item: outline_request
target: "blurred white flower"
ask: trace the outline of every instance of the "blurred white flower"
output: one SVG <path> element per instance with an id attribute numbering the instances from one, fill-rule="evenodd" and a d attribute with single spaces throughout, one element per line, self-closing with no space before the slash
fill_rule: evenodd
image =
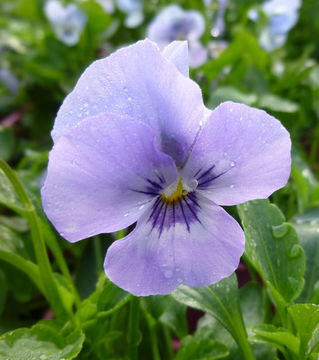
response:
<path id="1" fill-rule="evenodd" d="M 56 37 L 64 43 L 69 46 L 75 45 L 79 40 L 80 36 L 82 32 L 85 27 L 87 21 L 87 17 L 85 13 L 80 10 L 75 4 L 69 4 L 65 7 L 57 0 L 49 0 L 45 5 L 45 13 L 53 28 Z"/>
<path id="2" fill-rule="evenodd" d="M 153 20 L 149 25 L 147 31 L 147 36 L 158 44 L 162 49 L 174 40 L 187 40 L 189 47 L 189 65 L 192 67 L 197 67 L 201 65 L 206 61 L 208 53 L 207 49 L 203 46 L 199 40 L 205 30 L 205 21 L 201 13 L 195 10 L 186 11 L 177 5 L 175 3 L 164 8 Z"/>
<path id="3" fill-rule="evenodd" d="M 260 45 L 267 51 L 271 51 L 281 47 L 286 41 L 290 29 L 297 23 L 299 16 L 299 9 L 301 5 L 301 0 L 268 0 L 262 4 L 262 10 L 268 18 L 268 22 L 262 31 L 259 38 Z M 259 17 L 256 9 L 251 9 L 248 14 L 248 17 L 253 21 L 257 21 Z"/>
<path id="4" fill-rule="evenodd" d="M 111 14 L 114 12 L 114 4 L 113 0 L 96 0 L 97 3 L 103 8 L 106 13 Z"/>
<path id="5" fill-rule="evenodd" d="M 117 0 L 117 7 L 128 16 L 126 17 L 125 21 L 125 25 L 130 28 L 134 28 L 138 26 L 142 23 L 144 19 L 143 10 L 143 0 Z"/>

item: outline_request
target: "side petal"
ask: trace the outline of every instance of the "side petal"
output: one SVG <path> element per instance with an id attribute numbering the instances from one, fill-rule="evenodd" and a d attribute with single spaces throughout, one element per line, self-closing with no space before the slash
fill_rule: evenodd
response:
<path id="1" fill-rule="evenodd" d="M 136 228 L 126 237 L 113 243 L 107 253 L 104 266 L 106 274 L 115 284 L 137 296 L 144 296 L 170 293 L 181 283 L 191 286 L 205 286 L 215 283 L 231 274 L 237 267 L 241 256 L 244 250 L 244 234 L 238 223 L 220 207 L 193 192 L 184 197 L 181 202 L 169 205 L 161 203 L 161 199 L 154 200 L 144 215 L 138 222 Z"/>
<path id="2" fill-rule="evenodd" d="M 189 73 L 188 52 L 188 45 L 187 41 L 173 41 L 173 42 L 166 46 L 162 52 L 163 55 L 170 61 L 174 63 L 176 67 L 184 76 L 189 77 Z"/>
<path id="3" fill-rule="evenodd" d="M 181 164 L 189 147 L 192 143 L 199 126 L 199 122 L 203 119 L 207 110 L 203 104 L 201 91 L 197 84 L 180 73 L 174 64 L 166 59 L 155 44 L 149 40 L 145 40 L 119 50 L 104 59 L 96 61 L 88 67 L 82 75 L 71 94 L 67 96 L 58 113 L 52 134 L 55 143 L 68 129 L 73 127 L 84 118 L 104 112 L 113 113 L 132 117 L 134 120 L 144 122 L 151 126 L 157 134 L 160 141 L 160 149 L 174 158 L 177 164 Z"/>
<path id="4" fill-rule="evenodd" d="M 131 119 L 112 114 L 101 114 L 98 116 L 86 119 L 61 137 L 50 153 L 47 176 L 42 192 L 42 199 L 45 212 L 50 220 L 63 237 L 72 242 L 100 233 L 117 231 L 133 223 L 140 217 L 143 207 L 166 186 L 175 181 L 178 175 L 175 164 L 169 156 L 158 151 L 154 144 L 156 135 L 148 125 L 136 122 Z"/>
<path id="5" fill-rule="evenodd" d="M 286 184 L 290 174 L 291 160 L 291 143 L 289 134 L 279 121 L 264 111 L 241 104 L 226 101 L 216 108 L 204 126 L 194 146 L 182 173 L 185 178 L 198 180 L 198 190 L 217 204 L 224 205 L 233 205 L 253 199 L 266 198 Z"/>

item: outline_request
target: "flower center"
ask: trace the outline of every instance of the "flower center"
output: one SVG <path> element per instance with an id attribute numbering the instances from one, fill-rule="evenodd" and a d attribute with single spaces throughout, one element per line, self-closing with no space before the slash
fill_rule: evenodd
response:
<path id="1" fill-rule="evenodd" d="M 179 176 L 177 180 L 173 183 L 167 187 L 165 189 L 161 195 L 162 200 L 166 203 L 168 204 L 172 204 L 174 202 L 179 201 L 191 191 L 192 191 L 196 188 L 198 184 L 196 180 L 194 180 L 189 184 L 180 176 Z M 184 180 L 184 184 L 183 181 Z"/>

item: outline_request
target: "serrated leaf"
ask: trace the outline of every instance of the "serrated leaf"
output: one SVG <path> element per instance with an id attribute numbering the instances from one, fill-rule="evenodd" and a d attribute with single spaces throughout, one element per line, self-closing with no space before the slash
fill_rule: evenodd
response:
<path id="1" fill-rule="evenodd" d="M 179 286 L 172 294 L 175 299 L 180 302 L 191 307 L 207 312 L 216 318 L 229 332 L 238 344 L 241 340 L 247 336 L 241 313 L 239 301 L 239 295 L 237 279 L 235 273 L 229 277 L 224 279 L 217 283 L 209 286 L 192 288 L 182 285 Z"/>
<path id="2" fill-rule="evenodd" d="M 303 249 L 299 244 L 297 234 L 291 224 L 286 223 L 283 215 L 276 205 L 269 203 L 269 200 L 255 200 L 237 206 L 244 229 L 246 238 L 246 253 L 250 261 L 260 274 L 265 284 L 270 284 L 270 290 L 277 301 L 282 298 L 280 302 L 289 304 L 299 295 L 302 290 L 304 282 L 303 276 L 305 271 L 305 257 Z M 276 293 L 271 290 L 275 289 Z"/>
<path id="3" fill-rule="evenodd" d="M 299 351 L 299 339 L 287 330 L 283 328 L 278 328 L 273 325 L 269 324 L 263 324 L 258 326 L 253 327 L 252 330 L 256 335 L 253 339 L 254 341 L 261 342 L 268 344 L 277 348 L 283 352 L 290 351 L 297 356 Z"/>
<path id="4" fill-rule="evenodd" d="M 74 326 L 70 324 L 66 326 L 55 321 L 51 320 L 52 321 L 45 320 L 38 323 L 31 328 L 22 328 L 3 334 L 0 338 L 0 357 L 6 359 L 23 360 L 27 359 L 34 360 L 59 360 L 63 359 L 67 360 L 71 359 L 75 359 L 81 350 L 84 339 L 84 336 L 79 329 L 74 328 Z"/>
<path id="5" fill-rule="evenodd" d="M 189 335 L 182 340 L 181 346 L 174 360 L 213 360 L 222 359 L 228 356 L 229 352 L 227 347 L 221 343 L 215 342 L 209 339 L 204 339 L 199 341 L 194 337 Z"/>
<path id="6" fill-rule="evenodd" d="M 293 225 L 297 232 L 300 242 L 300 243 L 304 250 L 306 255 L 306 262 L 305 285 L 302 293 L 298 299 L 298 302 L 313 302 L 317 303 L 319 300 L 319 229 L 319 208 L 314 208 L 304 214 L 293 219 Z M 318 291 L 318 296 L 313 297 Z"/>
<path id="7" fill-rule="evenodd" d="M 289 313 L 292 318 L 294 322 L 297 333 L 300 339 L 300 348 L 299 355 L 298 359 L 302 360 L 307 358 L 319 343 L 319 305 L 309 304 L 295 304 L 288 308 Z"/>

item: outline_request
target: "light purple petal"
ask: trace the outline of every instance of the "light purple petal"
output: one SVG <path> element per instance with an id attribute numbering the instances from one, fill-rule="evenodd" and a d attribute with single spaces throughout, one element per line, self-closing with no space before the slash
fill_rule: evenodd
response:
<path id="1" fill-rule="evenodd" d="M 161 150 L 173 157 L 178 165 L 182 162 L 189 147 L 192 143 L 199 127 L 199 123 L 207 115 L 207 110 L 203 104 L 201 91 L 197 84 L 180 73 L 174 64 L 166 59 L 155 44 L 148 40 L 144 40 L 118 51 L 106 58 L 95 62 L 87 68 L 79 80 L 74 90 L 65 100 L 58 113 L 52 134 L 54 141 L 84 118 L 91 115 L 96 115 L 103 112 L 107 112 L 130 116 L 135 120 L 144 122 L 150 125 L 158 135 Z"/>
<path id="2" fill-rule="evenodd" d="M 198 183 L 197 189 L 216 203 L 222 205 L 233 205 L 253 199 L 266 198 L 278 189 L 284 186 L 289 178 L 291 162 L 290 150 L 291 144 L 289 134 L 279 121 L 265 112 L 245 105 L 231 102 L 225 102 L 215 109 L 209 119 L 204 125 L 191 154 L 181 175 L 186 178 L 197 179 Z"/>
<path id="3" fill-rule="evenodd" d="M 131 119 L 112 114 L 100 114 L 99 116 L 87 118 L 60 138 L 51 151 L 49 159 L 48 174 L 42 192 L 42 199 L 45 212 L 50 220 L 63 237 L 72 242 L 97 234 L 105 232 L 112 232 L 126 227 L 133 223 L 141 216 L 143 207 L 149 202 L 165 187 L 175 181 L 178 176 L 175 164 L 169 156 L 158 151 L 155 145 L 155 136 L 152 130 L 148 125 L 136 122 Z"/>
<path id="4" fill-rule="evenodd" d="M 174 41 L 167 45 L 162 52 L 163 56 L 164 56 L 170 61 L 174 63 L 177 68 L 184 76 L 189 77 L 188 51 L 188 45 L 187 41 Z"/>
<path id="5" fill-rule="evenodd" d="M 206 62 L 208 55 L 208 50 L 198 41 L 191 41 L 193 42 L 189 42 L 189 63 L 190 67 L 194 68 L 198 67 L 202 65 Z"/>
<path id="6" fill-rule="evenodd" d="M 171 293 L 180 283 L 191 286 L 205 286 L 217 282 L 223 278 L 228 276 L 237 268 L 240 257 L 244 250 L 244 234 L 238 223 L 220 207 L 195 193 L 186 196 L 182 202 L 174 205 L 162 205 L 161 200 L 155 200 L 144 215 L 138 222 L 136 228 L 127 237 L 112 244 L 107 253 L 104 266 L 106 274 L 115 284 L 137 296 L 142 296 Z"/>

